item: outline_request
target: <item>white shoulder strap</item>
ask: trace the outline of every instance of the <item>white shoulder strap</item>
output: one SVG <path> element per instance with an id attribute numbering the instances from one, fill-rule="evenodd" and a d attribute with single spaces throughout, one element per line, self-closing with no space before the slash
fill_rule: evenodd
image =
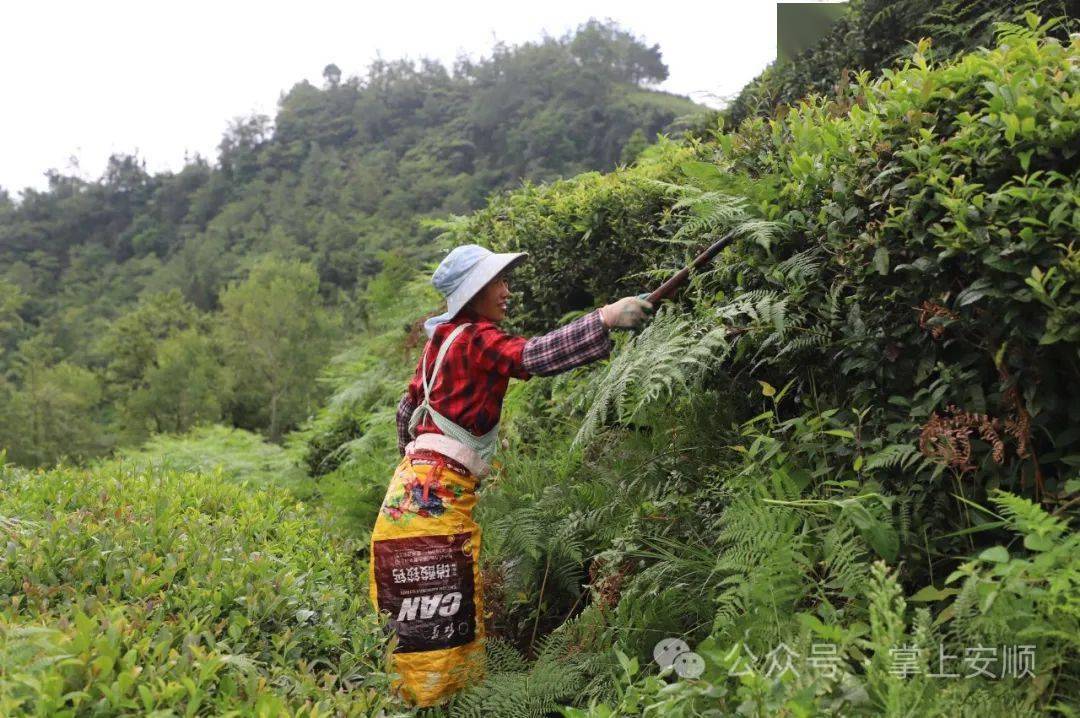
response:
<path id="1" fill-rule="evenodd" d="M 430 396 L 430 390 L 434 387 L 441 364 L 448 350 L 452 344 L 465 328 L 471 325 L 467 323 L 457 326 L 440 346 L 433 368 L 432 376 L 429 383 L 427 376 L 427 357 L 428 347 L 425 348 L 424 360 L 422 367 L 422 380 L 426 401 Z"/>
<path id="2" fill-rule="evenodd" d="M 435 384 L 441 364 L 449 348 L 456 339 L 470 324 L 466 323 L 457 326 L 442 343 L 437 354 L 433 368 L 431 379 L 427 378 L 427 360 L 430 342 L 426 346 L 421 364 L 422 372 L 422 385 L 424 393 L 424 397 L 420 404 L 414 409 L 409 421 L 409 434 L 416 437 L 416 430 L 424 413 L 430 413 L 432 409 L 430 402 L 430 393 Z"/>

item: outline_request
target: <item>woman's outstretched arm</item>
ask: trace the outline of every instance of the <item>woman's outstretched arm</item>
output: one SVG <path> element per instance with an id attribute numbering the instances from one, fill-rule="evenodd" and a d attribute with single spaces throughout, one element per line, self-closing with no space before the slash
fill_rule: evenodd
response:
<path id="1" fill-rule="evenodd" d="M 528 340 L 523 348 L 522 359 L 523 368 L 531 375 L 546 376 L 560 373 L 608 356 L 612 343 L 601 310 L 597 309 L 555 330 Z"/>
<path id="2" fill-rule="evenodd" d="M 520 368 L 516 373 L 491 361 L 483 368 L 527 380 L 531 376 L 543 376 L 561 373 L 608 356 L 612 347 L 608 329 L 615 327 L 629 328 L 639 326 L 647 319 L 647 312 L 652 311 L 652 305 L 640 297 L 629 296 L 595 310 L 551 332 L 525 340 L 519 337 L 512 337 L 491 326 L 485 333 L 503 339 L 503 351 L 495 353 L 512 357 L 514 352 L 520 351 L 520 359 L 511 360 L 511 369 Z"/>

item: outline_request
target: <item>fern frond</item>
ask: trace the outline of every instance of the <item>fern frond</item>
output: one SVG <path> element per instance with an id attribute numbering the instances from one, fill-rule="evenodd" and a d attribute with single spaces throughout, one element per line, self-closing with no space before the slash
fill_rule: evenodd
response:
<path id="1" fill-rule="evenodd" d="M 488 651 L 485 677 L 482 682 L 456 695 L 449 705 L 449 715 L 455 718 L 485 718 L 492 715 L 522 718 L 542 718 L 558 710 L 559 705 L 574 698 L 585 684 L 584 671 L 569 650 L 567 633 L 556 631 L 538 640 L 539 651 L 537 659 L 531 663 L 525 662 L 513 648 L 500 642 L 494 642 L 494 651 Z"/>
<path id="2" fill-rule="evenodd" d="M 867 470 L 881 468 L 889 469 L 896 467 L 903 469 L 909 469 L 921 459 L 922 455 L 914 444 L 889 444 L 882 449 L 866 457 L 864 466 Z"/>
<path id="3" fill-rule="evenodd" d="M 1011 527 L 1021 533 L 1031 534 L 1052 539 L 1058 539 L 1068 531 L 1069 527 L 1067 522 L 1048 513 L 1039 506 L 1029 500 L 1001 490 L 995 490 L 990 498 L 1003 514 Z"/>
<path id="4" fill-rule="evenodd" d="M 764 247 L 770 247 L 780 229 L 779 223 L 754 218 L 750 215 L 744 198 L 713 190 L 706 190 L 690 185 L 683 185 L 648 179 L 649 184 L 661 190 L 664 194 L 678 198 L 671 208 L 676 211 L 686 210 L 689 214 L 671 239 L 677 243 L 689 238 L 713 238 L 733 229 L 737 236 L 748 238 Z"/>
<path id="5" fill-rule="evenodd" d="M 655 408 L 657 404 L 681 392 L 689 391 L 709 368 L 724 357 L 729 347 L 724 329 L 718 327 L 705 331 L 685 320 L 662 310 L 643 332 L 629 341 L 610 363 L 606 372 L 595 379 L 591 386 L 592 403 L 574 440 L 574 446 L 583 444 L 596 435 L 612 414 L 621 422 L 631 422 L 646 408 Z"/>
<path id="6" fill-rule="evenodd" d="M 813 248 L 797 253 L 776 264 L 772 271 L 772 275 L 774 279 L 785 285 L 804 285 L 819 277 L 821 265 L 820 252 L 819 248 Z"/>

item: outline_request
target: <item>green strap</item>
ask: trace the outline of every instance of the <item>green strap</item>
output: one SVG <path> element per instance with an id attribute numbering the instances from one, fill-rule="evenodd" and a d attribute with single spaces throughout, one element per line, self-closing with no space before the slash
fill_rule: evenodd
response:
<path id="1" fill-rule="evenodd" d="M 424 400 L 414 409 L 409 422 L 409 433 L 415 439 L 424 412 L 428 414 L 439 429 L 447 436 L 467 446 L 475 451 L 486 461 L 490 460 L 497 447 L 498 422 L 488 433 L 478 437 L 471 432 L 457 424 L 434 409 L 430 402 L 430 393 L 434 386 L 442 362 L 450 346 L 467 326 L 471 326 L 467 323 L 457 326 L 442 344 L 437 355 L 430 381 L 427 376 L 427 359 L 430 342 L 425 349 L 422 365 L 422 384 L 424 391 Z"/>

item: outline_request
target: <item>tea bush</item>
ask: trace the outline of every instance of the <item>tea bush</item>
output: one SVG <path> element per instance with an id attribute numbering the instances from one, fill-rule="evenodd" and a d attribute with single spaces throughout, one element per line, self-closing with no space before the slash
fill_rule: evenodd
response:
<path id="1" fill-rule="evenodd" d="M 1080 477 L 1077 233 L 1080 229 L 1080 38 L 1051 38 L 1048 24 L 1028 15 L 1023 25 L 999 24 L 996 46 L 935 64 L 922 42 L 904 65 L 874 78 L 863 72 L 836 98 L 812 98 L 769 119 L 749 118 L 735 131 L 645 153 L 634 168 L 495 198 L 488 209 L 451 225 L 452 238 L 481 237 L 499 250 L 528 249 L 544 266 L 524 274 L 525 327 L 549 325 L 575 306 L 566 286 L 595 301 L 644 288 L 734 226 L 736 239 L 640 336 L 622 338 L 609 365 L 517 388 L 507 397 L 504 422 L 510 442 L 504 476 L 487 489 L 479 510 L 492 541 L 488 570 L 498 594 L 496 627 L 528 656 L 547 630 L 564 642 L 565 671 L 553 673 L 541 650 L 528 696 L 576 695 L 563 702 L 565 715 L 927 715 L 1068 714 L 1080 695 L 1075 594 L 1079 565 L 1071 548 Z M 512 662 L 456 702 L 451 715 L 472 715 L 521 692 L 523 667 Z M 682 636 L 704 660 L 706 673 L 696 680 L 680 679 L 651 662 L 657 640 Z M 984 674 L 965 681 L 928 674 L 969 669 L 968 649 L 995 647 Z M 780 645 L 803 658 L 798 673 L 761 670 Z M 1028 675 L 1007 677 L 1006 643 L 1031 651 Z M 834 671 L 805 670 L 815 644 L 828 644 Z M 606 257 L 618 258 L 621 282 L 598 279 Z M 907 674 L 896 669 L 902 654 L 913 661 Z"/>
<path id="2" fill-rule="evenodd" d="M 1025 13 L 1032 12 L 1046 17 L 1059 16 L 1069 19 L 1068 26 L 1056 30 L 1063 39 L 1080 19 L 1076 3 L 1071 0 L 874 0 L 855 0 L 848 3 L 848 11 L 817 44 L 789 62 L 774 64 L 745 86 L 721 113 L 728 124 L 736 126 L 749 116 L 769 117 L 780 108 L 794 104 L 811 95 L 830 95 L 845 86 L 849 74 L 865 70 L 877 74 L 903 60 L 911 45 L 923 38 L 933 38 L 935 58 L 945 60 L 994 43 L 995 23 L 1003 21 L 1022 22 Z"/>
<path id="3" fill-rule="evenodd" d="M 114 464 L 90 470 L 60 468 L 44 473 L 0 468 L 0 525 L 6 544 L 0 564 L 0 708 L 2 715 L 78 716 L 85 715 L 370 715 L 389 705 L 382 632 L 362 586 L 363 564 L 354 560 L 356 545 L 324 532 L 318 514 L 286 493 L 273 493 L 231 483 L 219 472 L 201 474 Z"/>
<path id="4" fill-rule="evenodd" d="M 999 46 L 938 67 L 917 53 L 905 68 L 873 81 L 863 74 L 843 104 L 816 99 L 775 120 L 748 120 L 740 130 L 694 146 L 695 161 L 673 151 L 606 181 L 635 189 L 597 191 L 592 177 L 538 196 L 531 190 L 495 201 L 490 209 L 461 223 L 461 232 L 490 239 L 499 249 L 531 249 L 559 270 L 558 288 L 590 285 L 598 274 L 576 246 L 593 230 L 639 222 L 657 237 L 702 246 L 730 224 L 728 195 L 742 194 L 760 220 L 778 223 L 783 232 L 745 232 L 685 294 L 680 308 L 727 329 L 733 365 L 780 386 L 795 377 L 797 394 L 826 392 L 841 405 L 869 407 L 883 426 L 901 415 L 923 431 L 923 447 L 967 474 L 978 466 L 991 484 L 1056 491 L 1062 475 L 1079 464 L 1075 391 L 1078 297 L 1076 233 L 1080 223 L 1077 40 L 1065 45 L 1030 28 L 1006 26 Z M 631 254 L 643 235 L 614 232 L 613 248 L 640 290 L 642 273 L 657 273 L 647 254 Z M 538 294 L 546 269 L 533 268 L 522 291 L 532 319 L 553 322 L 565 307 Z M 648 211 L 632 203 L 616 210 L 609 197 L 649 186 L 668 200 L 649 199 Z M 978 439 L 970 456 L 968 436 L 977 429 L 993 451 L 984 452 Z M 683 185 L 651 181 L 679 171 Z M 526 222 L 523 218 L 548 213 L 546 221 Z M 823 361 L 839 371 L 819 372 Z"/>
<path id="5" fill-rule="evenodd" d="M 262 436 L 246 430 L 216 425 L 206 425 L 180 435 L 163 434 L 154 437 L 136 449 L 127 449 L 118 453 L 124 461 L 134 467 L 171 469 L 182 473 L 191 472 L 208 474 L 215 473 L 236 482 L 247 481 L 257 488 L 274 488 L 288 490 L 303 498 L 310 498 L 304 492 L 310 487 L 306 475 L 291 452 L 278 445 L 267 442 Z"/>

